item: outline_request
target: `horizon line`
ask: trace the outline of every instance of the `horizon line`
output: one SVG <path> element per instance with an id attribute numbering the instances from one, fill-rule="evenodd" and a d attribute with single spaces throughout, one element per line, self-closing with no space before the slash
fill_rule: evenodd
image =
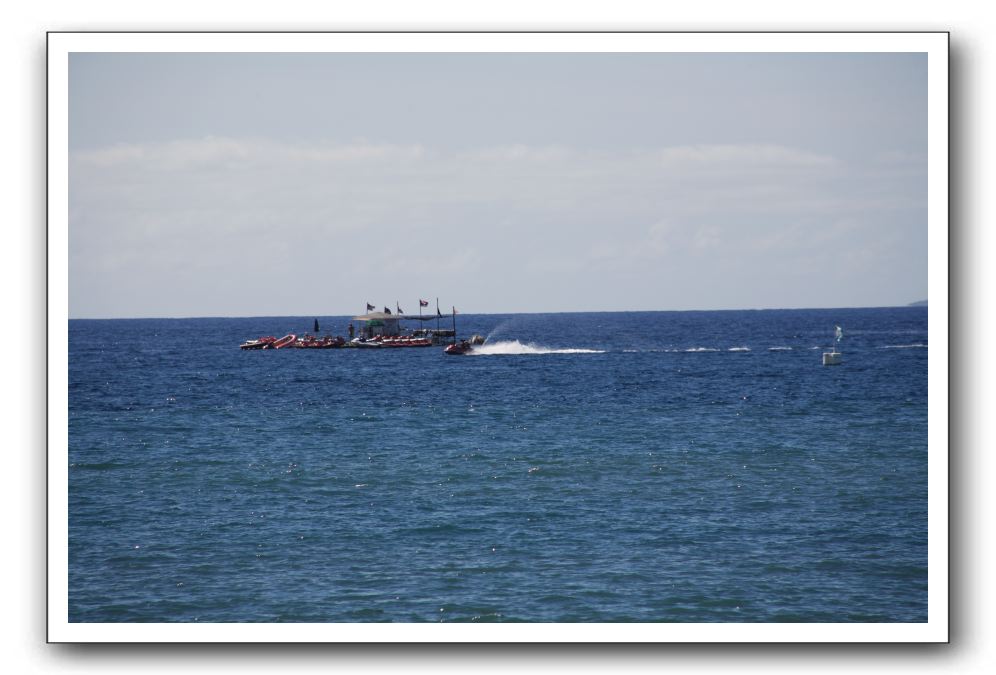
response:
<path id="1" fill-rule="evenodd" d="M 844 306 L 834 307 L 773 307 L 694 309 L 667 309 L 585 310 L 547 311 L 479 312 L 457 312 L 456 315 L 473 316 L 504 315 L 539 314 L 596 314 L 619 313 L 654 313 L 776 311 L 848 310 L 861 309 L 886 309 L 920 307 L 928 307 L 928 300 L 920 300 L 905 304 L 897 305 Z M 199 319 L 235 319 L 325 317 L 363 316 L 360 314 L 350 313 L 344 314 L 280 314 L 234 315 L 148 316 L 69 316 L 68 321 L 89 320 L 176 320 Z M 452 313 L 443 313 L 441 317 L 452 317 Z M 401 314 L 401 318 L 417 315 Z"/>

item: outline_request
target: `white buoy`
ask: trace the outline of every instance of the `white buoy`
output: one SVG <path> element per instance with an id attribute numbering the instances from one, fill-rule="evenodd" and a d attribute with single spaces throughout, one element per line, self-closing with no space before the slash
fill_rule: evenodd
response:
<path id="1" fill-rule="evenodd" d="M 831 352 L 824 352 L 822 356 L 822 362 L 824 366 L 839 365 L 842 363 L 842 354 L 838 351 L 837 346 L 842 337 L 842 330 L 840 326 L 835 326 L 835 341 Z"/>

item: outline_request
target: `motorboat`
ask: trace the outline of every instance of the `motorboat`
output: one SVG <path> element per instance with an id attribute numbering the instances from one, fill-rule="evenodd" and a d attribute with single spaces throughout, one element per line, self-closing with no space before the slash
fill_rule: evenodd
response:
<path id="1" fill-rule="evenodd" d="M 276 341 L 276 338 L 272 336 L 266 336 L 256 339 L 250 339 L 240 345 L 240 349 L 245 350 L 255 350 L 266 349 Z"/>
<path id="2" fill-rule="evenodd" d="M 274 349 L 279 349 L 290 346 L 294 344 L 297 338 L 296 334 L 289 334 L 272 343 L 271 348 Z"/>
<path id="3" fill-rule="evenodd" d="M 381 348 L 381 344 L 380 341 L 373 339 L 369 339 L 361 336 L 355 338 L 347 343 L 350 347 L 361 348 Z"/>
<path id="4" fill-rule="evenodd" d="M 431 346 L 431 340 L 427 338 L 417 337 L 409 335 L 401 335 L 397 336 L 382 337 L 379 341 L 382 346 L 397 348 L 426 347 Z"/>
<path id="5" fill-rule="evenodd" d="M 462 340 L 447 346 L 444 350 L 444 354 L 455 355 L 465 355 L 473 351 L 473 346 L 469 340 Z"/>

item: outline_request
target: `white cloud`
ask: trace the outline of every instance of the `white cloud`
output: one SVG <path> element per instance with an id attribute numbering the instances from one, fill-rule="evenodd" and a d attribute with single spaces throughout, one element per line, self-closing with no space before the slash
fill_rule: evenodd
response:
<path id="1" fill-rule="evenodd" d="M 109 167 L 127 167 L 166 170 L 184 170 L 205 166 L 235 168 L 274 163 L 292 163 L 296 165 L 339 164 L 351 165 L 360 162 L 402 162 L 420 159 L 425 151 L 420 145 L 399 145 L 366 143 L 309 145 L 279 143 L 265 140 L 207 137 L 202 139 L 140 144 L 120 144 L 104 148 L 80 151 L 73 154 L 72 160 L 80 166 Z"/>
<path id="2" fill-rule="evenodd" d="M 492 277 L 521 271 L 536 283 L 549 283 L 549 270 L 559 270 L 565 284 L 591 266 L 620 275 L 634 267 L 653 277 L 655 268 L 682 269 L 693 260 L 701 266 L 735 265 L 746 250 L 775 267 L 811 251 L 810 236 L 857 213 L 866 224 L 878 216 L 922 208 L 920 193 L 909 187 L 909 173 L 874 163 L 856 168 L 829 156 L 780 145 L 701 145 L 602 152 L 520 144 L 453 151 L 419 145 L 368 142 L 296 144 L 261 139 L 214 138 L 116 146 L 73 153 L 70 158 L 70 278 L 76 315 L 129 314 L 138 308 L 92 309 L 177 293 L 195 294 L 221 276 L 257 279 L 320 270 L 328 286 L 382 285 L 384 292 L 406 286 L 420 257 L 431 261 L 419 271 L 429 286 L 451 283 L 454 276 Z M 146 293 L 115 294 L 121 278 L 146 287 Z M 327 291 L 306 286 L 302 291 L 314 305 Z M 199 312 L 225 314 L 224 307 Z"/>
<path id="3" fill-rule="evenodd" d="M 743 167 L 822 167 L 835 165 L 836 160 L 832 157 L 778 145 L 751 144 L 737 145 L 696 145 L 671 147 L 660 150 L 658 155 L 662 166 L 685 169 L 703 166 L 728 168 Z"/>

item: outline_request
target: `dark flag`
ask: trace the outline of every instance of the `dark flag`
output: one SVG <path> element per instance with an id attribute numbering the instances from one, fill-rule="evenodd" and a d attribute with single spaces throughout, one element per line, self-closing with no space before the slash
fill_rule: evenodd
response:
<path id="1" fill-rule="evenodd" d="M 384 312 L 387 314 L 392 314 L 392 313 L 385 305 L 384 310 Z"/>
<path id="2" fill-rule="evenodd" d="M 314 322 L 314 332 L 317 333 L 318 333 L 320 329 L 319 327 L 319 323 L 317 319 L 317 317 Z"/>
<path id="3" fill-rule="evenodd" d="M 437 306 L 437 316 L 441 317 L 442 315 L 440 310 Z"/>
<path id="4" fill-rule="evenodd" d="M 405 313 L 403 311 L 397 303 L 396 304 L 397 313 L 400 315 Z"/>
<path id="5" fill-rule="evenodd" d="M 366 305 L 366 309 L 369 313 L 369 311 L 373 311 L 375 308 L 374 306 L 368 303 Z"/>
<path id="6" fill-rule="evenodd" d="M 428 301 L 427 301 L 420 299 L 419 298 L 420 307 L 426 307 L 429 305 Z"/>

